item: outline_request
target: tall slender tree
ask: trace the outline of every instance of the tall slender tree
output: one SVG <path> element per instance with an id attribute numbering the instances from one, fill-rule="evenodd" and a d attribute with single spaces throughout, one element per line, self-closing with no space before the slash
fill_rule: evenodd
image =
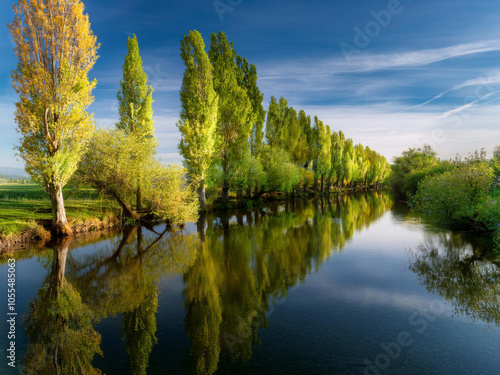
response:
<path id="1" fill-rule="evenodd" d="M 205 187 L 205 178 L 215 155 L 218 151 L 216 147 L 218 99 L 213 86 L 212 71 L 213 69 L 205 49 L 205 44 L 199 31 L 193 30 L 181 40 L 181 56 L 186 67 L 180 92 L 181 106 L 180 120 L 177 125 L 182 136 L 179 146 L 180 153 L 184 158 L 184 163 L 192 181 L 198 185 L 198 192 L 201 210 L 206 208 Z"/>
<path id="2" fill-rule="evenodd" d="M 249 115 L 248 119 L 251 123 L 251 131 L 249 139 L 249 142 L 252 154 L 257 157 L 259 156 L 263 146 L 264 134 L 263 130 L 266 114 L 263 105 L 264 94 L 262 93 L 257 85 L 257 70 L 255 65 L 248 63 L 247 59 L 238 55 L 236 59 L 238 67 L 241 71 L 239 82 L 240 86 L 245 87 L 247 94 L 252 106 L 251 115 Z"/>
<path id="3" fill-rule="evenodd" d="M 238 78 L 241 77 L 241 72 L 238 67 L 236 61 L 236 54 L 233 43 L 230 43 L 224 33 L 220 32 L 211 34 L 211 43 L 209 51 L 209 55 L 210 61 L 213 67 L 213 76 L 214 88 L 219 98 L 218 110 L 217 129 L 221 143 L 220 151 L 221 149 L 220 157 L 223 174 L 223 201 L 229 202 L 229 163 L 231 158 L 239 158 L 242 147 L 248 140 L 252 127 L 252 123 L 247 120 L 251 115 L 252 105 L 248 97 L 246 89 L 238 84 Z"/>
<path id="4" fill-rule="evenodd" d="M 267 143 L 271 148 L 279 147 L 283 147 L 284 127 L 285 116 L 288 111 L 288 104 L 287 100 L 283 97 L 280 98 L 279 103 L 274 96 L 271 96 L 269 107 L 267 115 L 266 131 L 265 135 Z"/>
<path id="5" fill-rule="evenodd" d="M 299 120 L 301 128 L 301 131 L 305 140 L 305 145 L 304 156 L 305 160 L 304 164 L 304 168 L 307 169 L 312 159 L 312 153 L 313 137 L 311 125 L 311 117 L 306 115 L 305 111 L 301 110 L 298 115 Z"/>
<path id="6" fill-rule="evenodd" d="M 156 141 L 154 137 L 154 126 L 152 105 L 153 101 L 152 97 L 153 89 L 147 82 L 147 75 L 143 68 L 142 60 L 139 51 L 139 46 L 135 33 L 132 38 L 127 38 L 127 52 L 123 66 L 123 78 L 120 83 L 120 88 L 117 95 L 119 106 L 119 121 L 116 125 L 117 128 L 122 130 L 128 135 L 133 135 L 149 153 L 154 154 L 156 147 Z M 138 210 L 142 210 L 141 176 L 140 172 L 137 178 L 136 205 Z M 137 159 L 135 163 L 140 164 L 141 160 Z"/>
<path id="7" fill-rule="evenodd" d="M 84 14 L 84 4 L 78 0 L 19 0 L 14 7 L 15 16 L 13 21 L 8 25 L 14 41 L 14 48 L 18 61 L 17 69 L 12 73 L 13 86 L 20 99 L 16 104 L 15 118 L 21 139 L 17 149 L 20 157 L 24 160 L 26 170 L 50 197 L 55 227 L 60 234 L 70 234 L 71 230 L 66 217 L 62 189 L 75 171 L 79 161 L 94 128 L 93 117 L 86 112 L 86 108 L 93 102 L 92 92 L 97 80 L 89 81 L 88 74 L 96 62 L 98 45 L 96 39 L 91 30 L 88 15 Z"/>

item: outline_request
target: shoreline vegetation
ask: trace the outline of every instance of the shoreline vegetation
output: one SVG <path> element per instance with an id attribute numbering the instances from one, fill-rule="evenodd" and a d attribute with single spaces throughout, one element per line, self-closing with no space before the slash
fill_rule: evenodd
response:
<path id="1" fill-rule="evenodd" d="M 403 152 L 401 156 L 395 158 L 389 182 L 396 199 L 409 205 L 414 212 L 441 220 L 451 221 L 479 234 L 489 234 L 493 240 L 492 252 L 500 255 L 500 179 L 500 145 L 495 147 L 492 159 L 487 160 L 485 150 L 477 151 L 464 158 L 458 155 L 454 160 L 440 160 L 431 146 L 426 145 L 420 148 L 411 148 Z"/>

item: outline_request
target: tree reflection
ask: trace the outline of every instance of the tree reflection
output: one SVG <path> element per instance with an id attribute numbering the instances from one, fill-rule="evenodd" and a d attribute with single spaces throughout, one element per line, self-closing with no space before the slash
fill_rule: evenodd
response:
<path id="1" fill-rule="evenodd" d="M 439 234 L 428 238 L 414 250 L 409 252 L 413 262 L 409 268 L 418 275 L 420 282 L 431 292 L 435 292 L 448 301 L 452 303 L 456 314 L 463 315 L 490 323 L 500 324 L 500 266 L 496 263 L 488 261 L 486 247 L 480 246 L 473 246 L 460 236 L 448 234 Z"/>
<path id="2" fill-rule="evenodd" d="M 156 314 L 158 306 L 158 282 L 164 275 L 178 275 L 186 272 L 195 260 L 199 240 L 197 235 L 185 235 L 164 229 L 158 233 L 153 227 L 147 231 L 139 227 L 124 229 L 123 236 L 108 240 L 89 255 L 73 257 L 69 250 L 72 238 L 65 238 L 55 249 L 50 273 L 35 298 L 25 319 L 26 334 L 30 342 L 27 348 L 26 364 L 27 374 L 68 374 L 75 373 L 96 374 L 101 372 L 91 366 L 95 354 L 102 354 L 100 347 L 100 336 L 93 328 L 93 324 L 108 317 L 122 314 L 122 336 L 125 348 L 129 356 L 131 372 L 135 375 L 146 374 L 150 355 L 156 342 Z"/>
<path id="3" fill-rule="evenodd" d="M 192 344 L 190 353 L 195 364 L 194 372 L 198 374 L 213 374 L 219 366 L 220 358 L 224 358 L 224 367 L 237 360 L 246 361 L 252 357 L 252 346 L 259 343 L 258 330 L 267 326 L 270 305 L 280 299 L 285 298 L 291 288 L 304 281 L 308 274 L 314 272 L 335 252 L 340 252 L 355 232 L 367 227 L 391 208 L 391 199 L 384 193 L 374 192 L 348 196 L 337 197 L 330 201 L 323 199 L 294 201 L 284 205 L 274 204 L 267 209 L 237 214 L 233 217 L 226 215 L 207 215 L 198 223 L 199 235 L 203 243 L 199 249 L 197 259 L 184 277 L 185 284 L 186 330 Z"/>
<path id="4" fill-rule="evenodd" d="M 72 259 L 68 268 L 72 278 L 81 291 L 83 300 L 93 307 L 97 320 L 122 313 L 122 336 L 130 361 L 131 372 L 135 375 L 146 374 L 153 346 L 157 343 L 156 332 L 157 328 L 156 315 L 158 304 L 158 282 L 164 275 L 178 275 L 184 273 L 194 262 L 199 241 L 196 235 L 185 235 L 165 229 L 158 233 L 151 227 L 146 233 L 140 226 L 124 229 L 122 238 L 107 246 L 102 247 L 89 256 Z"/>
<path id="5" fill-rule="evenodd" d="M 95 354 L 102 354 L 100 347 L 101 336 L 93 329 L 92 322 L 94 315 L 90 307 L 83 302 L 78 292 L 65 277 L 66 258 L 72 238 L 65 238 L 55 247 L 50 272 L 30 306 L 28 313 L 24 320 L 25 333 L 29 341 L 26 350 L 25 366 L 27 374 L 71 374 L 75 373 L 100 374 L 100 370 L 92 368 L 92 360 Z"/>
<path id="6" fill-rule="evenodd" d="M 153 288 L 149 293 L 144 296 L 144 300 L 137 307 L 130 311 L 124 312 L 122 320 L 122 336 L 125 343 L 125 347 L 126 351 L 130 357 L 130 367 L 134 375 L 146 375 L 150 355 L 154 345 L 158 342 L 155 334 L 157 329 L 156 319 L 156 315 L 158 304 L 158 292 L 157 288 Z"/>

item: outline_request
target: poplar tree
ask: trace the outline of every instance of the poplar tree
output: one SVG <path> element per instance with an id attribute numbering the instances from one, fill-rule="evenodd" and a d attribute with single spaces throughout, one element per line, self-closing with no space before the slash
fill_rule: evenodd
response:
<path id="1" fill-rule="evenodd" d="M 279 103 L 274 96 L 271 96 L 269 107 L 267 115 L 266 131 L 265 135 L 267 143 L 271 148 L 279 147 L 283 147 L 284 127 L 285 116 L 288 111 L 288 103 L 286 99 L 282 97 L 280 98 Z"/>
<path id="2" fill-rule="evenodd" d="M 333 131 L 331 138 L 331 171 L 330 175 L 331 179 L 331 183 L 335 186 L 338 186 L 341 177 L 341 173 L 340 168 L 343 149 L 343 144 L 341 141 L 339 133 Z"/>
<path id="3" fill-rule="evenodd" d="M 311 125 L 311 117 L 306 115 L 305 111 L 301 110 L 298 116 L 302 133 L 305 140 L 305 148 L 304 152 L 305 156 L 304 169 L 308 169 L 310 163 L 313 158 L 312 156 L 313 152 L 312 145 L 313 147 L 313 135 Z"/>
<path id="4" fill-rule="evenodd" d="M 115 124 L 117 128 L 134 137 L 148 153 L 155 154 L 156 142 L 154 136 L 154 126 L 152 105 L 153 101 L 152 97 L 153 89 L 147 82 L 147 75 L 144 70 L 141 57 L 139 53 L 139 46 L 135 33 L 132 38 L 127 38 L 127 52 L 123 66 L 123 78 L 120 82 L 120 89 L 117 95 L 119 106 L 119 122 Z M 137 178 L 136 202 L 137 210 L 142 210 L 141 176 L 139 167 Z M 136 163 L 140 166 L 141 160 L 137 158 Z"/>
<path id="5" fill-rule="evenodd" d="M 205 189 L 205 179 L 209 168 L 217 151 L 216 147 L 218 98 L 214 90 L 212 75 L 213 69 L 205 49 L 205 44 L 199 31 L 193 30 L 181 40 L 181 56 L 186 67 L 180 93 L 181 105 L 180 120 L 177 125 L 181 133 L 182 138 L 179 145 L 179 150 L 184 159 L 184 164 L 188 171 L 191 180 L 197 184 L 201 210 L 206 208 Z"/>
<path id="6" fill-rule="evenodd" d="M 239 68 L 241 72 L 239 82 L 240 86 L 245 88 L 252 107 L 251 114 L 248 118 L 251 127 L 251 131 L 249 139 L 250 148 L 253 155 L 258 157 L 262 151 L 264 136 L 263 128 L 266 115 L 263 105 L 264 94 L 262 93 L 257 85 L 257 70 L 255 65 L 248 63 L 247 59 L 238 55 L 236 59 Z"/>
<path id="7" fill-rule="evenodd" d="M 352 182 L 353 172 L 354 155 L 353 140 L 351 139 L 347 139 L 344 144 L 344 149 L 342 159 L 342 165 L 343 181 L 344 185 L 351 185 Z"/>
<path id="8" fill-rule="evenodd" d="M 21 135 L 20 144 L 16 147 L 19 155 L 24 160 L 26 170 L 50 197 L 52 207 L 54 226 L 59 234 L 70 234 L 72 230 L 68 223 L 65 210 L 62 189 L 74 173 L 94 128 L 93 116 L 86 113 L 86 109 L 93 101 L 92 92 L 97 80 L 89 81 L 88 74 L 96 62 L 98 45 L 90 27 L 88 15 L 84 14 L 84 4 L 78 0 L 19 0 L 13 8 L 15 13 L 14 19 L 8 26 L 13 37 L 15 53 L 18 59 L 17 69 L 12 73 L 13 86 L 20 99 L 16 104 L 15 118 L 17 129 Z"/>
<path id="9" fill-rule="evenodd" d="M 236 61 L 236 54 L 233 43 L 230 43 L 224 33 L 220 32 L 217 34 L 211 33 L 211 43 L 209 51 L 209 58 L 213 68 L 213 83 L 214 89 L 219 98 L 218 108 L 217 131 L 221 142 L 220 147 L 220 158 L 222 166 L 223 176 L 223 201 L 229 202 L 229 185 L 230 181 L 229 170 L 229 163 L 231 158 L 239 158 L 241 149 L 248 140 L 252 128 L 252 124 L 247 120 L 251 114 L 252 106 L 247 94 L 246 89 L 238 84 L 238 78 L 241 77 Z"/>

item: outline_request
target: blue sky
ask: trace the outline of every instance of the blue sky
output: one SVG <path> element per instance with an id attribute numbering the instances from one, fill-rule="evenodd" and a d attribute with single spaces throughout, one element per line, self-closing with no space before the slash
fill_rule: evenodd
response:
<path id="1" fill-rule="evenodd" d="M 264 92 L 266 108 L 271 95 L 284 96 L 291 105 L 321 119 L 334 130 L 341 130 L 349 137 L 380 152 L 389 159 L 408 148 L 431 144 L 442 158 L 452 158 L 457 152 L 463 155 L 484 147 L 490 156 L 495 144 L 500 144 L 500 1 L 496 0 L 359 0 L 314 1 L 212 0 L 109 0 L 84 0 L 94 32 L 100 43 L 99 58 L 90 76 L 99 80 L 94 94 L 96 99 L 88 111 L 94 112 L 98 127 L 112 127 L 117 119 L 117 94 L 128 35 L 137 34 L 145 69 L 154 88 L 154 115 L 159 148 L 158 153 L 164 162 L 182 162 L 177 150 L 179 134 L 175 125 L 180 110 L 179 93 L 184 68 L 179 53 L 180 38 L 191 29 L 200 30 L 208 46 L 210 33 L 222 31 L 234 42 L 236 51 L 258 67 L 260 89 Z M 17 64 L 6 25 L 13 15 L 11 7 L 16 1 L 3 0 L 0 5 L 0 81 L 0 166 L 23 167 L 22 162 L 16 159 L 13 147 L 18 139 L 13 119 L 14 103 L 17 99 L 10 82 L 10 73 Z"/>

